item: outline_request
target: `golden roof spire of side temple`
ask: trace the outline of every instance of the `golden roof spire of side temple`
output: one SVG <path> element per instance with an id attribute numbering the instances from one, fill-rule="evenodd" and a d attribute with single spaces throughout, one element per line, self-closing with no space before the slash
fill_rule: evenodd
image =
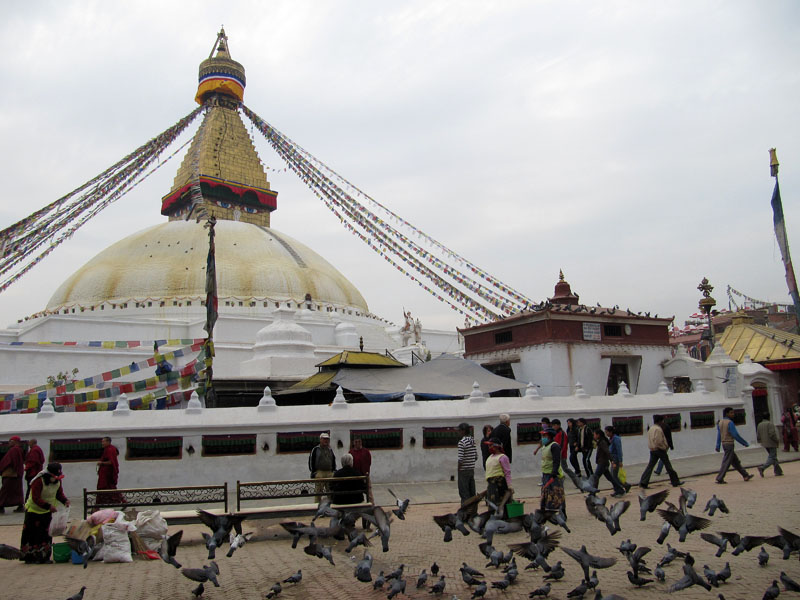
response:
<path id="1" fill-rule="evenodd" d="M 217 36 L 209 57 L 200 63 L 196 100 L 205 107 L 205 116 L 176 175 L 171 191 L 162 198 L 161 213 L 173 220 L 185 220 L 196 208 L 198 183 L 202 196 L 201 202 L 205 214 L 220 219 L 247 222 L 266 227 L 270 227 L 270 213 L 277 208 L 277 193 L 271 187 L 255 148 L 239 113 L 245 86 L 244 66 L 230 58 L 228 40 L 223 28 Z"/>

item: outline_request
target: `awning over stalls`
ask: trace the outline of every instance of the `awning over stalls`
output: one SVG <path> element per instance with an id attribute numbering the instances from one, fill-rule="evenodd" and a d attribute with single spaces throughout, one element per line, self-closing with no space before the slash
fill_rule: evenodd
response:
<path id="1" fill-rule="evenodd" d="M 443 355 L 428 362 L 424 362 L 405 369 L 341 369 L 332 382 L 347 390 L 358 392 L 374 401 L 386 400 L 401 397 L 405 392 L 406 387 L 410 385 L 416 395 L 431 398 L 453 398 L 466 396 L 471 393 L 474 382 L 478 382 L 482 392 L 486 394 L 502 390 L 526 388 L 526 384 L 493 374 L 475 362 L 451 355 Z"/>

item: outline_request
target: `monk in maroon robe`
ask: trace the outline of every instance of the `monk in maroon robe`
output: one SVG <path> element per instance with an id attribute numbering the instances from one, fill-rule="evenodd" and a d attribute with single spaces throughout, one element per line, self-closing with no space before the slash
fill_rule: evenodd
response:
<path id="1" fill-rule="evenodd" d="M 5 507 L 17 506 L 14 512 L 24 512 L 23 504 L 25 500 L 23 493 L 24 453 L 21 443 L 21 439 L 17 436 L 12 436 L 9 441 L 9 449 L 0 461 L 0 474 L 2 481 L 0 488 L 0 513 L 5 513 Z"/>
<path id="2" fill-rule="evenodd" d="M 30 492 L 30 486 L 31 482 L 44 468 L 45 458 L 42 449 L 38 446 L 36 438 L 28 440 L 28 452 L 25 458 L 24 468 L 25 474 L 25 480 L 27 485 L 26 498 Z"/>
<path id="3" fill-rule="evenodd" d="M 97 464 L 98 476 L 97 490 L 110 490 L 117 489 L 119 470 L 118 455 L 119 453 L 116 447 L 112 445 L 110 437 L 104 437 L 101 442 L 103 448 L 103 452 L 100 459 Z M 102 504 L 119 504 L 123 503 L 122 495 L 118 493 L 110 493 L 106 494 L 98 494 L 98 502 Z"/>

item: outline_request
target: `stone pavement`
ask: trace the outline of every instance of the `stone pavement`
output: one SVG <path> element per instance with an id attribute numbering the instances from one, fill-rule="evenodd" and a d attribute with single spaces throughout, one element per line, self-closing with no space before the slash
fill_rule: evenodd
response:
<path id="1" fill-rule="evenodd" d="M 272 584 L 302 568 L 305 579 L 296 588 L 286 584 L 280 598 L 384 598 L 385 594 L 353 579 L 353 567 L 363 554 L 362 548 L 348 556 L 343 551 L 346 543 L 332 540 L 335 566 L 291 548 L 291 540 L 274 521 L 246 522 L 245 531 L 253 530 L 258 538 L 229 558 L 218 552 L 221 588 L 206 585 L 205 598 L 262 599 Z M 444 597 L 470 598 L 471 591 L 461 580 L 458 568 L 463 560 L 486 573 L 488 581 L 502 579 L 502 574 L 484 566 L 486 562 L 476 547 L 481 540 L 475 533 L 465 538 L 456 532 L 452 543 L 445 544 L 431 516 L 452 511 L 455 483 L 436 484 L 398 484 L 376 486 L 376 500 L 385 505 L 390 504 L 387 487 L 413 500 L 405 521 L 393 521 L 389 552 L 383 554 L 378 543 L 370 549 L 375 559 L 373 575 L 406 564 L 407 594 L 400 599 L 431 597 L 426 590 L 413 589 L 419 571 L 437 561 L 448 581 Z M 87 570 L 70 564 L 36 565 L 0 561 L 0 582 L 6 584 L 0 598 L 40 600 L 65 598 L 87 585 L 85 599 L 189 599 L 196 584 L 182 577 L 180 572 L 162 562 L 137 559 L 131 564 L 91 564 Z M 676 460 L 676 469 L 688 486 L 698 492 L 698 503 L 690 512 L 698 516 L 713 492 L 725 500 L 732 511 L 728 515 L 716 513 L 710 531 L 733 531 L 753 535 L 774 535 L 778 524 L 800 535 L 800 504 L 796 495 L 800 473 L 800 462 L 786 462 L 799 456 L 795 453 L 784 456 L 785 477 L 777 478 L 768 473 L 745 483 L 737 473 L 729 473 L 726 486 L 715 485 L 710 473 L 719 464 L 720 454 Z M 681 578 L 681 564 L 666 566 L 667 582 L 636 590 L 626 579 L 627 564 L 615 548 L 625 538 L 653 549 L 646 559 L 652 568 L 667 549 L 654 543 L 662 523 L 656 514 L 640 523 L 635 487 L 626 498 L 632 501 L 631 509 L 621 518 L 622 532 L 612 537 L 602 523 L 588 517 L 581 494 L 568 493 L 567 504 L 571 533 L 562 532 L 561 545 L 577 549 L 584 543 L 593 554 L 618 557 L 617 565 L 598 574 L 604 594 L 616 593 L 625 598 L 661 598 L 668 584 Z M 767 586 L 782 570 L 800 582 L 800 567 L 796 555 L 784 562 L 778 549 L 767 546 L 771 558 L 768 567 L 758 567 L 757 550 L 734 557 L 729 552 L 719 559 L 713 557 L 716 549 L 694 533 L 681 545 L 673 531 L 666 541 L 696 557 L 698 573 L 706 563 L 717 571 L 729 560 L 734 577 L 719 590 L 727 598 L 761 598 Z M 207 562 L 205 549 L 201 544 L 201 525 L 184 526 L 184 542 L 177 559 L 186 566 L 198 567 Z M 521 571 L 516 584 L 505 592 L 489 589 L 486 598 L 523 599 L 543 583 L 541 571 Z M 549 598 L 566 598 L 566 593 L 578 584 L 582 574 L 576 563 L 560 550 L 554 550 L 549 562 L 563 561 L 567 576 L 554 584 Z M 0 543 L 19 546 L 19 515 L 0 516 Z M 533 478 L 515 480 L 516 495 L 525 501 L 527 512 L 538 505 L 538 486 Z M 508 543 L 526 541 L 525 532 L 495 537 L 495 547 L 505 550 Z M 740 452 L 744 465 L 757 465 L 765 454 L 760 448 Z M 678 594 L 682 598 L 711 598 L 715 595 L 695 586 Z M 644 465 L 627 466 L 634 484 Z M 650 493 L 663 488 L 665 484 L 652 480 Z M 521 570 L 528 561 L 518 560 Z M 677 503 L 677 493 L 670 498 Z"/>

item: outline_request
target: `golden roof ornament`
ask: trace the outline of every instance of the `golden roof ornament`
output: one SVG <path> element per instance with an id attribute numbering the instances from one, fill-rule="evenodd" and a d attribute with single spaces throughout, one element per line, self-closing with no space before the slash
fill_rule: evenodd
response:
<path id="1" fill-rule="evenodd" d="M 230 58 L 228 39 L 222 27 L 216 39 L 208 58 L 202 61 L 199 67 L 198 88 L 195 100 L 200 104 L 204 104 L 209 99 L 216 96 L 226 97 L 234 100 L 237 104 L 243 101 L 244 89 L 246 85 L 245 68 L 239 63 Z"/>

